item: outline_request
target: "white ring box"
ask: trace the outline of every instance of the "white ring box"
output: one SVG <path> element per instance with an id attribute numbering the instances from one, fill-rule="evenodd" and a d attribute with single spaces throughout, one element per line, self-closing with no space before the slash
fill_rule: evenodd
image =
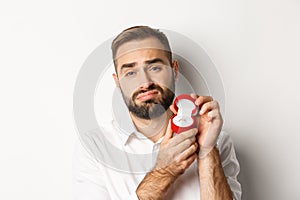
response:
<path id="1" fill-rule="evenodd" d="M 177 105 L 178 109 L 177 114 L 173 119 L 173 123 L 178 126 L 181 127 L 186 127 L 192 125 L 192 124 L 194 120 L 192 118 L 192 112 L 195 108 L 195 107 L 194 103 L 189 100 L 185 99 L 181 99 L 177 101 Z"/>
<path id="2" fill-rule="evenodd" d="M 174 132 L 179 133 L 195 127 L 195 121 L 194 116 L 197 115 L 198 111 L 198 107 L 194 103 L 195 100 L 189 95 L 185 94 L 181 95 L 179 95 L 174 101 L 174 107 L 177 112 L 176 116 L 172 116 L 171 127 Z"/>

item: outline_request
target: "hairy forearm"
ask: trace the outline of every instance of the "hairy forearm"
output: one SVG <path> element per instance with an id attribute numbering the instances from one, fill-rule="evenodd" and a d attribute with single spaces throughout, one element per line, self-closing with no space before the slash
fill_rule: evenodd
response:
<path id="1" fill-rule="evenodd" d="M 143 180 L 139 185 L 136 191 L 137 197 L 141 200 L 160 200 L 164 199 L 165 196 L 169 187 L 176 178 L 176 176 L 166 169 L 160 169 L 158 170 L 154 170 L 147 173 Z"/>
<path id="2" fill-rule="evenodd" d="M 201 200 L 231 200 L 233 199 L 229 184 L 228 185 L 227 180 L 222 167 L 219 155 L 219 150 L 215 147 L 214 148 L 205 158 L 199 159 L 198 160 L 198 165 L 200 184 L 200 189 L 201 187 L 200 194 Z"/>

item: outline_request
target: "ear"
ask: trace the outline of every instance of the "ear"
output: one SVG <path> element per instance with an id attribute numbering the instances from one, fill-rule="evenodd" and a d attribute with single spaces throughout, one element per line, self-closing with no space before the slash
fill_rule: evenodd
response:
<path id="1" fill-rule="evenodd" d="M 120 88 L 120 85 L 118 77 L 114 72 L 112 75 L 114 79 L 116 86 L 116 87 Z"/>
<path id="2" fill-rule="evenodd" d="M 178 61 L 176 60 L 174 60 L 172 65 L 173 67 L 174 77 L 175 81 L 177 81 L 179 77 L 178 76 L 179 71 L 178 66 Z"/>

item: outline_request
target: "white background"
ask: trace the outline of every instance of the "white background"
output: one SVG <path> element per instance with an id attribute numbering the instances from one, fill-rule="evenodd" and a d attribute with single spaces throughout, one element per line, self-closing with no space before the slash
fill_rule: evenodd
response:
<path id="1" fill-rule="evenodd" d="M 71 184 L 72 176 L 71 167 L 73 144 L 77 138 L 72 110 L 72 97 L 74 84 L 81 65 L 92 51 L 104 41 L 129 26 L 142 24 L 175 31 L 184 34 L 202 46 L 214 62 L 223 80 L 226 97 L 226 129 L 230 132 L 235 143 L 238 157 L 241 163 L 240 180 L 243 186 L 243 199 L 254 200 L 293 200 L 300 199 L 299 189 L 300 169 L 299 105 L 300 97 L 299 91 L 300 81 L 299 75 L 300 59 L 300 0 L 257 0 L 247 1 L 243 0 L 177 1 L 103 1 L 35 1 L 0 1 L 0 88 L 1 94 L 0 115 L 1 119 L 0 158 L 0 199 L 63 200 L 72 199 L 72 189 Z"/>

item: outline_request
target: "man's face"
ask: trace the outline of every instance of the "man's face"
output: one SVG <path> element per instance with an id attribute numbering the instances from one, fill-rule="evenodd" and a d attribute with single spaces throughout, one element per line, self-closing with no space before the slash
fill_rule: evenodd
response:
<path id="1" fill-rule="evenodd" d="M 146 39 L 127 42 L 120 46 L 116 54 L 116 68 L 118 76 L 114 75 L 117 86 L 119 86 L 126 104 L 130 112 L 136 116 L 143 119 L 149 119 L 157 117 L 163 114 L 168 109 L 172 102 L 174 97 L 175 84 L 174 81 L 174 73 L 165 51 L 163 46 L 156 38 L 148 38 Z M 177 64 L 175 68 L 177 69 Z"/>

